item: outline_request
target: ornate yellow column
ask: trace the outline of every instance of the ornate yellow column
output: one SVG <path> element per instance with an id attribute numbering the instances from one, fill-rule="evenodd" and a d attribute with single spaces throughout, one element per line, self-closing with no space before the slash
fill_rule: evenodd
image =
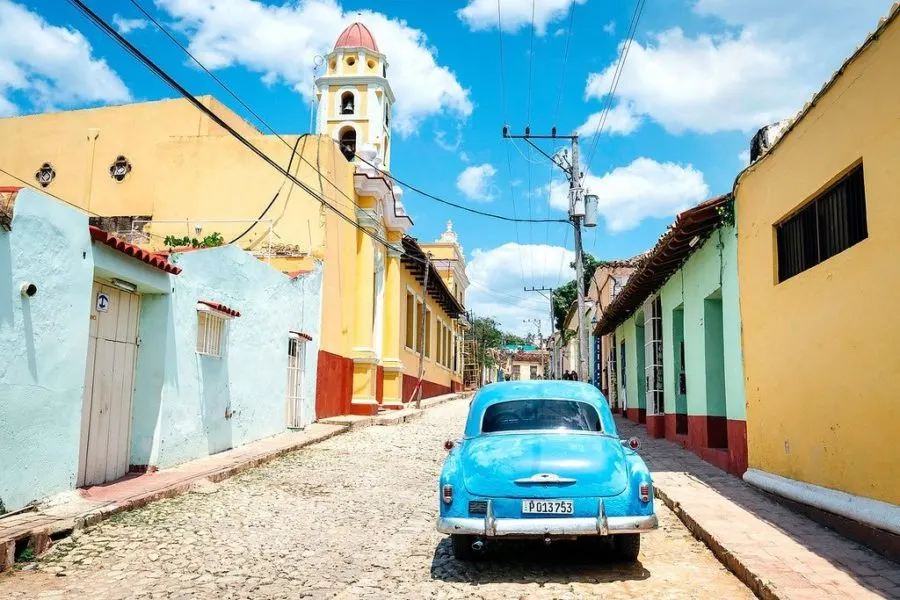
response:
<path id="1" fill-rule="evenodd" d="M 402 387 L 403 365 L 400 359 L 401 345 L 401 329 L 400 324 L 405 312 L 406 295 L 402 289 L 400 240 L 401 234 L 397 232 L 388 232 L 388 239 L 395 247 L 387 249 L 386 257 L 384 301 L 384 328 L 382 353 L 383 383 L 383 407 L 388 408 L 402 408 Z"/>
<path id="2" fill-rule="evenodd" d="M 374 288 L 375 251 L 373 238 L 357 229 L 356 273 L 354 294 L 355 310 L 352 340 L 352 358 L 354 366 L 351 414 L 371 415 L 377 412 L 376 390 L 377 354 L 373 346 L 373 314 L 375 305 Z M 360 198 L 360 208 L 357 212 L 360 225 L 371 232 L 377 232 L 377 222 L 368 204 L 374 205 L 374 198 Z"/>

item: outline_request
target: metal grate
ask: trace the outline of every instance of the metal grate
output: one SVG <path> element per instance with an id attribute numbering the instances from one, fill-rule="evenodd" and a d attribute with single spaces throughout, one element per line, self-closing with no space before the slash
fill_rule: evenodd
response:
<path id="1" fill-rule="evenodd" d="M 863 167 L 862 163 L 840 180 L 810 202 L 798 212 L 776 226 L 779 283 L 784 281 L 822 262 L 867 238 L 867 226 Z"/>
<path id="2" fill-rule="evenodd" d="M 287 428 L 301 429 L 304 425 L 302 405 L 303 405 L 305 384 L 306 343 L 304 339 L 290 338 L 288 344 L 287 401 Z"/>
<path id="3" fill-rule="evenodd" d="M 225 319 L 221 317 L 202 311 L 198 311 L 198 322 L 197 345 L 196 352 L 199 354 L 216 357 L 221 357 L 224 345 L 225 325 Z"/>

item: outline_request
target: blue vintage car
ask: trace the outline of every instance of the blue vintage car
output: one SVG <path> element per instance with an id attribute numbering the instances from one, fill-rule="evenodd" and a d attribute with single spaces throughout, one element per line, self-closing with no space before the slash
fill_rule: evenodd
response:
<path id="1" fill-rule="evenodd" d="M 471 401 L 463 439 L 447 443 L 448 454 L 439 480 L 439 531 L 451 535 L 454 556 L 462 561 L 476 558 L 488 540 L 499 537 L 543 539 L 548 544 L 554 539 L 588 536 L 610 536 L 618 553 L 627 560 L 636 560 L 640 549 L 640 534 L 657 528 L 651 476 L 644 462 L 636 452 L 637 440 L 620 440 L 605 397 L 592 385 L 570 381 L 517 381 L 491 384 L 481 389 Z"/>

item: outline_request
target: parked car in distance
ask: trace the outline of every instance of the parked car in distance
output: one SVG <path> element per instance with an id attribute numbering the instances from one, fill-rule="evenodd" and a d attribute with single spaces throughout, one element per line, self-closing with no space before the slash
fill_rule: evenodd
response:
<path id="1" fill-rule="evenodd" d="M 439 531 L 450 535 L 455 558 L 466 561 L 475 558 L 492 538 L 532 538 L 546 541 L 592 536 L 611 536 L 616 552 L 626 560 L 636 560 L 640 550 L 640 534 L 656 529 L 659 524 L 654 509 L 652 479 L 643 459 L 637 454 L 638 440 L 620 440 L 605 397 L 590 384 L 571 381 L 515 381 L 487 385 L 472 398 L 462 440 L 446 442 L 448 453 L 439 479 Z"/>

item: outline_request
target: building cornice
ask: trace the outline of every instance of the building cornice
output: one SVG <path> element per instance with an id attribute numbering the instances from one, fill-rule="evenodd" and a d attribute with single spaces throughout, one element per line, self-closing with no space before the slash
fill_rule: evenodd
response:
<path id="1" fill-rule="evenodd" d="M 349 84 L 354 85 L 359 84 L 379 86 L 383 89 L 392 105 L 395 101 L 395 97 L 390 84 L 386 78 L 375 75 L 323 75 L 316 79 L 316 87 L 335 85 L 345 85 Z"/>

